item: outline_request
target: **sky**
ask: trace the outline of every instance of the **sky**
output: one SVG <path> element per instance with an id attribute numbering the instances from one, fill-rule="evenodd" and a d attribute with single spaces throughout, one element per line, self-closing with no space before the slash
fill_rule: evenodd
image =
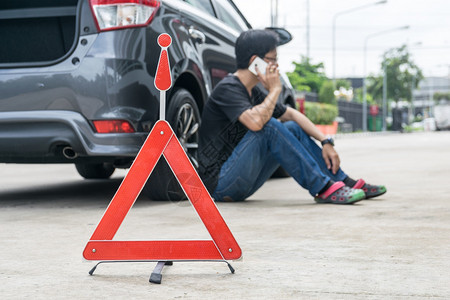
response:
<path id="1" fill-rule="evenodd" d="M 381 63 L 383 53 L 390 49 L 399 47 L 406 44 L 412 56 L 412 60 L 421 68 L 425 76 L 450 76 L 450 0 L 387 0 L 386 4 L 370 5 L 380 0 L 278 0 L 278 26 L 283 27 L 290 31 L 294 38 L 289 44 L 280 46 L 278 50 L 280 69 L 285 72 L 292 71 L 294 67 L 292 61 L 300 61 L 302 55 L 306 56 L 307 50 L 307 20 L 309 15 L 309 53 L 312 63 L 324 62 L 326 75 L 333 78 L 333 18 L 336 17 L 335 34 L 335 73 L 337 78 L 354 77 L 362 77 L 369 74 L 381 74 Z M 276 0 L 261 0 L 257 1 L 241 0 L 233 0 L 254 28 L 263 28 L 271 25 L 271 2 Z M 410 29 L 398 29 L 408 25 Z M 309 1 L 309 14 L 306 8 Z M 254 3 L 259 3 L 256 10 Z M 368 46 L 365 53 L 364 45 Z M 362 5 L 367 7 L 359 9 Z"/>

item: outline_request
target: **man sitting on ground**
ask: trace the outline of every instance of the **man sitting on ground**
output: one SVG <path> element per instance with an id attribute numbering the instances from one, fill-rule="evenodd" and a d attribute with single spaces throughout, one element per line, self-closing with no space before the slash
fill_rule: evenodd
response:
<path id="1" fill-rule="evenodd" d="M 368 185 L 363 179 L 355 180 L 348 176 L 340 167 L 340 161 L 332 140 L 323 135 L 308 118 L 293 108 L 276 103 L 282 89 L 277 62 L 277 53 L 278 37 L 270 30 L 250 30 L 241 34 L 237 40 L 235 49 L 238 70 L 233 74 L 229 74 L 216 86 L 203 110 L 199 146 L 199 172 L 206 186 L 216 201 L 243 201 L 259 189 L 280 165 L 303 187 L 308 190 L 317 203 L 352 204 L 361 200 L 378 196 L 386 192 L 385 186 Z M 257 56 L 269 63 L 264 74 L 259 69 L 256 76 L 248 68 Z M 254 86 L 262 82 L 269 94 L 263 93 Z M 310 137 L 322 143 L 321 149 Z"/>

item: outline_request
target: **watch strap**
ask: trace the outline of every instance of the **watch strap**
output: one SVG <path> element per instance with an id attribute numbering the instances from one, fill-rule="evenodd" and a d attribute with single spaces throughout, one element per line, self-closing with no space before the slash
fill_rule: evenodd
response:
<path id="1" fill-rule="evenodd" d="M 332 138 L 328 138 L 326 139 L 322 141 L 321 140 L 321 145 L 324 146 L 325 144 L 329 144 L 333 146 L 334 146 L 334 140 Z"/>

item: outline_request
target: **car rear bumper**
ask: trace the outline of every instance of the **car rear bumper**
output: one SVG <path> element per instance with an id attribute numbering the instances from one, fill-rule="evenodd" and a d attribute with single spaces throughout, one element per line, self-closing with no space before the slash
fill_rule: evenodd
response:
<path id="1" fill-rule="evenodd" d="M 0 162 L 75 162 L 63 155 L 62 150 L 66 147 L 70 147 L 76 155 L 77 159 L 90 158 L 88 159 L 103 158 L 110 160 L 124 158 L 133 158 L 138 152 L 149 133 L 139 133 L 101 134 L 95 133 L 90 123 L 80 113 L 69 111 L 41 111 L 0 112 Z"/>

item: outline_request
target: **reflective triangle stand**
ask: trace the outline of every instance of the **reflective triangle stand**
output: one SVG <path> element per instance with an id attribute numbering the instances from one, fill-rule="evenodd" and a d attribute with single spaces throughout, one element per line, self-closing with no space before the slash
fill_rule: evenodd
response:
<path id="1" fill-rule="evenodd" d="M 150 276 L 149 281 L 150 283 L 161 284 L 162 280 L 162 272 L 164 267 L 167 266 L 171 266 L 173 265 L 173 261 L 158 261 L 157 264 L 154 269 Z M 100 261 L 89 271 L 89 275 L 93 275 L 98 265 L 105 263 L 118 263 L 129 262 L 127 261 Z M 225 260 L 221 261 L 225 263 L 226 263 L 231 273 L 234 274 L 235 270 L 229 262 Z M 140 262 L 145 263 L 154 262 L 152 261 L 132 261 L 135 262 Z M 201 260 L 199 261 L 206 262 L 221 262 L 219 261 L 215 261 Z M 180 262 L 192 262 L 190 261 L 177 261 Z"/>
<path id="2" fill-rule="evenodd" d="M 233 274 L 235 269 L 226 261 L 239 259 L 242 254 L 241 250 L 207 190 L 183 149 L 174 132 L 168 122 L 164 120 L 165 101 L 165 91 L 171 87 L 171 79 L 167 48 L 171 43 L 171 37 L 166 34 L 161 34 L 158 38 L 158 43 L 162 49 L 155 79 L 155 87 L 161 91 L 160 119 L 154 126 L 135 159 L 123 181 L 110 203 L 98 225 L 83 251 L 83 257 L 87 260 L 101 261 L 90 270 L 89 275 L 93 274 L 99 264 L 105 263 L 128 262 L 158 262 L 148 281 L 161 284 L 163 267 L 167 265 L 172 265 L 174 261 L 181 262 L 195 261 L 216 262 L 225 262 Z M 113 238 L 149 178 L 161 156 L 165 158 L 184 192 L 211 236 L 212 240 L 169 240 L 147 241 L 115 241 Z"/>

